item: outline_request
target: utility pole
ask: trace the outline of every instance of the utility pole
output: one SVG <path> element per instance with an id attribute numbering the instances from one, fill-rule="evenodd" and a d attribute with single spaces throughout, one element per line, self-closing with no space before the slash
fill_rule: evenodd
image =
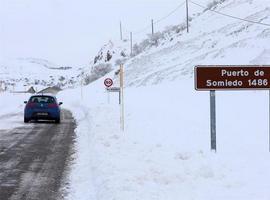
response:
<path id="1" fill-rule="evenodd" d="M 83 100 L 83 74 L 81 77 L 81 100 Z"/>
<path id="2" fill-rule="evenodd" d="M 121 42 L 123 39 L 122 28 L 122 24 L 120 20 L 120 36 Z"/>
<path id="3" fill-rule="evenodd" d="M 130 56 L 134 55 L 133 54 L 133 40 L 132 42 L 133 39 L 132 32 L 130 32 Z"/>
<path id="4" fill-rule="evenodd" d="M 152 18 L 151 23 L 152 31 L 152 35 L 154 35 L 154 20 Z"/>
<path id="5" fill-rule="evenodd" d="M 186 0 L 186 17 L 187 29 L 187 33 L 189 33 L 189 20 L 188 22 L 189 18 L 188 20 L 189 16 L 189 14 L 188 10 L 189 12 L 188 7 L 188 0 Z"/>

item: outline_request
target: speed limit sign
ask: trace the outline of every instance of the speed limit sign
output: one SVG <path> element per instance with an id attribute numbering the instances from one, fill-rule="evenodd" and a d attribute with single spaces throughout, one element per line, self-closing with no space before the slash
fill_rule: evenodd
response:
<path id="1" fill-rule="evenodd" d="M 110 78 L 106 78 L 104 81 L 104 85 L 107 87 L 111 87 L 113 84 L 113 80 Z"/>

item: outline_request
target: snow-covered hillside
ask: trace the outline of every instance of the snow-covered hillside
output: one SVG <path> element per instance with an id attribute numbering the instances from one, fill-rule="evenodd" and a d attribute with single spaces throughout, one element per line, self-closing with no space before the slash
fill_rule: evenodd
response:
<path id="1" fill-rule="evenodd" d="M 126 69 L 127 76 L 126 81 L 129 86 L 134 85 L 138 86 L 143 85 L 160 83 L 162 81 L 170 81 L 182 79 L 186 77 L 192 77 L 194 66 L 200 64 L 270 64 L 269 48 L 270 36 L 270 27 L 232 19 L 206 10 L 202 10 L 197 17 L 193 18 L 190 24 L 190 33 L 186 35 L 185 30 L 177 33 L 170 32 L 170 37 L 163 34 L 158 43 L 158 48 L 152 47 L 146 52 L 141 54 L 128 62 Z M 216 11 L 233 15 L 245 19 L 260 22 L 270 23 L 270 6 L 268 1 L 251 1 L 243 0 L 241 1 L 225 1 L 215 7 Z M 192 8 L 197 6 L 190 3 Z"/>
<path id="2" fill-rule="evenodd" d="M 115 42 L 109 41 L 109 42 L 102 46 L 98 53 L 93 59 L 93 60 L 90 64 L 90 71 L 89 68 L 82 69 L 81 75 L 83 76 L 84 84 L 86 85 L 94 81 L 95 81 L 106 74 L 118 68 L 121 63 L 125 63 L 130 57 L 130 55 L 126 47 L 130 44 L 126 41 L 120 42 L 119 41 Z"/>
<path id="3" fill-rule="evenodd" d="M 82 89 L 83 96 L 79 96 L 80 90 L 67 90 L 60 94 L 60 98 L 66 99 L 70 96 L 78 96 L 74 99 L 69 99 L 66 103 L 66 107 L 72 110 L 78 123 L 77 136 L 76 155 L 70 177 L 71 184 L 66 189 L 68 193 L 66 199 L 154 199 L 193 199 L 197 200 L 220 199 L 249 199 L 270 199 L 269 186 L 270 169 L 269 150 L 268 92 L 262 91 L 226 92 L 217 92 L 217 154 L 210 151 L 209 108 L 209 92 L 198 92 L 194 91 L 193 70 L 195 65 L 204 64 L 270 64 L 269 51 L 270 29 L 266 26 L 235 20 L 203 9 L 191 19 L 189 35 L 184 30 L 174 32 L 175 28 L 168 32 L 159 34 L 154 45 L 144 45 L 149 43 L 145 42 L 137 46 L 139 53 L 125 63 L 125 107 L 126 125 L 124 133 L 120 131 L 118 98 L 117 94 L 107 94 L 104 89 L 103 83 L 104 77 L 112 77 L 115 81 L 115 87 L 118 83 L 118 77 L 113 72 Z M 214 10 L 258 22 L 270 23 L 269 14 L 269 1 L 235 0 L 220 0 L 208 5 Z"/>

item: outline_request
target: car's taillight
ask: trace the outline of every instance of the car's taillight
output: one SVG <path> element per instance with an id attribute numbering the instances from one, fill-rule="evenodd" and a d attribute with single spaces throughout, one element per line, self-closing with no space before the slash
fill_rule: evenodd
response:
<path id="1" fill-rule="evenodd" d="M 28 103 L 26 106 L 26 108 L 32 108 L 36 106 L 36 103 Z"/>
<path id="2" fill-rule="evenodd" d="M 48 108 L 57 108 L 59 106 L 56 104 L 50 104 L 49 103 Z"/>

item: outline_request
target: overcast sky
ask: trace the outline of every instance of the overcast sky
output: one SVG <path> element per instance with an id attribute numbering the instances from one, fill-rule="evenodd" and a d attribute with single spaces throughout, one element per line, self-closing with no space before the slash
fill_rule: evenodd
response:
<path id="1" fill-rule="evenodd" d="M 44 58 L 61 65 L 86 66 L 104 43 L 110 39 L 119 39 L 119 21 L 121 20 L 123 24 L 123 28 L 128 31 L 141 29 L 150 23 L 151 18 L 158 19 L 164 16 L 184 1 L 182 0 L 86 0 L 0 0 L 0 50 L 1 56 L 5 58 L 16 57 L 27 57 Z M 164 25 L 174 23 L 182 20 L 185 15 L 185 11 L 182 7 L 178 12 L 171 16 Z M 157 29 L 162 27 L 156 27 Z"/>

